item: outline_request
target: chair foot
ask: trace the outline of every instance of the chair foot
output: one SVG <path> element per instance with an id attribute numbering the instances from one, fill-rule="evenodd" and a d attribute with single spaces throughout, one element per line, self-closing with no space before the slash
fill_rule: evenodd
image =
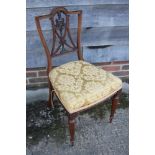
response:
<path id="1" fill-rule="evenodd" d="M 115 113 L 118 103 L 119 103 L 119 99 L 121 94 L 122 89 L 120 90 L 112 97 L 112 101 L 111 112 L 109 121 L 111 124 L 114 116 L 114 114 Z"/>
<path id="2" fill-rule="evenodd" d="M 69 114 L 68 117 L 68 121 L 70 136 L 70 140 L 71 146 L 74 146 L 74 142 L 75 128 L 75 119 L 77 115 L 78 114 Z"/>
<path id="3" fill-rule="evenodd" d="M 71 141 L 71 146 L 74 146 L 74 141 Z"/>

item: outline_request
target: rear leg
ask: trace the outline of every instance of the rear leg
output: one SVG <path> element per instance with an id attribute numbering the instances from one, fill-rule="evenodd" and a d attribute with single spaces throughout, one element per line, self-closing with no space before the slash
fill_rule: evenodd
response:
<path id="1" fill-rule="evenodd" d="M 115 112 L 118 104 L 119 102 L 120 97 L 122 89 L 120 90 L 112 97 L 112 101 L 111 112 L 110 118 L 110 122 L 111 124 L 114 116 L 114 114 Z"/>

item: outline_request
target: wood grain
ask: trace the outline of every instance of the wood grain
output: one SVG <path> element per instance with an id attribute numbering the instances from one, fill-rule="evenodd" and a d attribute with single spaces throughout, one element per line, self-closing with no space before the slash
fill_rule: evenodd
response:
<path id="1" fill-rule="evenodd" d="M 85 60 L 92 63 L 96 63 L 114 61 L 119 61 L 123 60 L 125 61 L 129 60 L 129 56 L 128 55 L 129 49 L 128 45 L 115 45 L 113 46 L 109 46 L 105 48 L 101 46 L 102 47 L 97 48 L 85 47 L 83 49 L 83 55 Z M 41 50 L 29 51 L 26 52 L 27 56 L 26 67 L 28 68 L 45 67 L 46 67 L 46 59 L 43 48 L 41 52 Z M 54 66 L 58 66 L 67 62 L 77 60 L 77 56 L 75 52 L 71 53 L 68 53 L 68 54 L 53 58 L 53 64 Z"/>
<path id="2" fill-rule="evenodd" d="M 103 62 L 117 60 L 119 61 L 124 60 L 128 60 L 128 51 L 129 53 L 128 44 L 129 37 L 128 22 L 128 0 L 100 0 L 96 1 L 96 0 L 87 1 L 79 0 L 75 1 L 69 0 L 59 0 L 61 1 L 53 0 L 36 0 L 27 0 L 27 8 L 26 12 L 27 16 L 26 18 L 27 24 L 26 41 L 27 39 L 26 50 L 27 50 L 26 55 L 26 68 L 46 67 L 46 59 L 43 47 L 42 47 L 36 28 L 34 17 L 39 15 L 48 14 L 54 6 L 65 6 L 69 10 L 83 10 L 82 26 L 81 43 L 82 48 L 83 46 L 83 51 L 84 57 L 87 61 L 92 62 Z M 77 57 L 75 53 L 71 53 L 62 57 L 54 58 L 53 60 L 54 65 L 59 65 L 67 62 L 73 60 L 77 60 Z M 42 24 L 45 36 L 46 41 L 47 39 L 48 46 L 51 50 L 51 44 L 52 40 L 51 35 L 51 26 L 48 20 L 43 22 Z M 77 26 L 77 18 L 71 17 L 71 29 L 73 38 L 75 41 L 76 35 L 75 31 Z"/>
<path id="3" fill-rule="evenodd" d="M 100 28 L 94 28 L 88 29 L 84 28 L 82 31 L 81 38 L 81 45 L 84 46 L 92 46 L 109 45 L 128 45 L 128 38 L 129 36 L 128 27 L 104 27 Z M 35 31 L 29 31 L 28 30 L 26 40 L 27 38 L 27 50 L 33 52 L 34 50 L 38 51 L 40 49 L 41 52 L 43 49 L 37 32 Z M 51 32 L 49 29 L 48 31 L 44 31 L 44 34 L 49 47 L 51 50 L 51 43 L 52 41 L 51 36 Z M 77 30 L 73 29 L 71 31 L 74 41 L 76 37 L 76 31 Z"/>
<path id="4" fill-rule="evenodd" d="M 47 7 L 60 6 L 72 6 L 77 5 L 75 6 L 84 5 L 94 5 L 109 4 L 127 4 L 130 2 L 127 0 L 90 0 L 92 1 L 88 0 L 51 0 L 53 1 L 49 0 L 27 0 L 26 3 L 26 7 L 29 8 Z"/>
<path id="5" fill-rule="evenodd" d="M 129 50 L 129 46 L 127 45 L 117 45 L 113 46 L 109 46 L 105 47 L 103 46 L 94 48 L 93 46 L 93 48 L 85 47 L 83 49 L 83 55 L 86 61 L 92 62 L 93 63 L 104 62 L 108 62 L 115 61 L 124 60 L 124 61 L 129 59 L 129 55 L 128 54 Z"/>
<path id="6" fill-rule="evenodd" d="M 113 5 L 103 5 L 85 6 L 73 6 L 65 7 L 69 10 L 81 10 L 83 11 L 82 26 L 83 27 L 96 27 L 115 26 L 128 26 L 128 5 L 124 4 L 126 5 L 119 4 L 121 5 L 114 4 L 116 5 L 111 4 Z M 43 8 L 27 9 L 26 13 L 27 17 L 26 20 L 26 27 L 27 31 L 36 30 L 36 26 L 34 21 L 34 17 L 40 15 L 49 14 L 52 8 L 48 7 L 49 8 Z M 71 21 L 70 26 L 72 28 L 76 28 L 77 26 L 77 18 L 75 17 L 71 17 Z M 45 30 L 49 30 L 51 27 L 50 23 L 47 19 L 42 26 L 42 29 Z"/>

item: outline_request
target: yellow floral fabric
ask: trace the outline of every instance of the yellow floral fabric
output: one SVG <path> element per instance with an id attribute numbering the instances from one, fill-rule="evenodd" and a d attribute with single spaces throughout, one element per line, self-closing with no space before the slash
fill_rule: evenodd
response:
<path id="1" fill-rule="evenodd" d="M 117 77 L 108 72 L 93 65 L 87 62 L 83 61 L 74 61 L 70 62 L 55 68 L 51 70 L 50 74 L 49 72 L 49 77 L 52 84 L 58 97 L 66 109 L 67 109 L 69 113 L 72 113 L 84 108 L 85 107 L 90 106 L 97 102 L 109 97 L 114 93 L 120 89 L 121 89 L 122 85 L 122 81 Z"/>

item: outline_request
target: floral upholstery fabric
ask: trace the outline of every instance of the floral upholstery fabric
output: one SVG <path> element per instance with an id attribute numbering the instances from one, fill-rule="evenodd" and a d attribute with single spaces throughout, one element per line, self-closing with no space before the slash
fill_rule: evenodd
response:
<path id="1" fill-rule="evenodd" d="M 70 113 L 76 112 L 77 111 L 85 107 L 90 106 L 99 101 L 109 97 L 117 91 L 122 88 L 122 81 L 117 77 L 116 77 L 110 73 L 91 64 L 84 61 L 74 61 L 70 62 L 55 68 L 51 70 L 50 74 L 49 72 L 49 77 L 53 87 L 58 97 L 64 106 L 68 111 Z"/>

